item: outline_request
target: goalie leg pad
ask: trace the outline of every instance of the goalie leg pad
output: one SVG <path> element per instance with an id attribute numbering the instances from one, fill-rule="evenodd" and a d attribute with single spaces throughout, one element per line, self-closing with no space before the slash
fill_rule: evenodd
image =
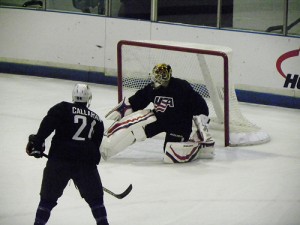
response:
<path id="1" fill-rule="evenodd" d="M 119 121 L 115 122 L 107 131 L 103 139 L 101 147 L 101 153 L 102 157 L 106 160 L 122 151 L 126 148 L 132 144 L 137 141 L 142 141 L 146 139 L 146 135 L 144 129 L 147 124 L 155 122 L 156 120 L 154 113 L 149 110 L 139 110 L 123 118 Z"/>
<path id="2" fill-rule="evenodd" d="M 190 141 L 188 142 L 169 142 L 166 144 L 165 153 L 163 161 L 166 163 L 184 163 L 193 161 L 197 159 L 210 159 L 214 157 L 214 145 L 215 143 L 212 139 L 211 141 L 203 143 Z"/>
<path id="3" fill-rule="evenodd" d="M 181 163 L 193 161 L 197 155 L 199 150 L 198 149 L 198 144 L 195 142 L 168 142 L 166 145 L 165 149 L 165 153 L 163 161 L 166 163 Z"/>
<path id="4" fill-rule="evenodd" d="M 115 122 L 106 132 L 106 134 L 109 138 L 112 134 L 113 135 L 121 130 L 127 129 L 131 131 L 137 130 L 141 127 L 145 127 L 147 124 L 152 123 L 156 121 L 156 118 L 154 114 L 151 110 L 146 109 L 144 110 L 140 110 L 133 113 L 123 118 L 119 121 Z"/>
<path id="5" fill-rule="evenodd" d="M 211 139 L 211 136 L 209 132 L 208 131 L 208 127 L 210 119 L 205 115 L 198 115 L 200 116 L 195 116 L 193 117 L 193 121 L 197 130 L 196 131 L 193 136 L 193 139 L 196 141 L 206 142 L 207 140 Z"/>
<path id="6" fill-rule="evenodd" d="M 145 132 L 144 127 L 136 127 L 132 129 L 132 133 L 136 140 L 137 141 L 143 141 L 147 138 Z"/>
<path id="7" fill-rule="evenodd" d="M 100 149 L 101 155 L 104 160 L 108 160 L 108 159 L 122 151 L 126 148 L 131 145 L 135 142 L 135 138 L 132 132 L 127 130 L 128 131 L 123 130 L 123 131 L 117 134 L 118 135 L 109 136 L 111 137 L 104 136 L 103 139 Z"/>
<path id="8" fill-rule="evenodd" d="M 215 149 L 214 146 L 215 142 L 211 139 L 203 143 L 199 143 L 200 147 L 199 146 L 199 151 L 197 155 L 197 158 L 200 159 L 210 159 L 214 158 L 215 152 L 214 154 Z"/>

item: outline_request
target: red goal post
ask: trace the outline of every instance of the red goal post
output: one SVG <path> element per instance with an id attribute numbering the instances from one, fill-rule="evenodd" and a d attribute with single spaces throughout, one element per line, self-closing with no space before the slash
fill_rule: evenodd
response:
<path id="1" fill-rule="evenodd" d="M 146 40 L 138 41 L 120 40 L 117 46 L 118 91 L 118 101 L 120 102 L 124 97 L 125 89 L 132 89 L 134 94 L 136 90 L 145 86 L 149 81 L 149 73 L 155 64 L 160 63 L 165 63 L 170 64 L 173 69 L 174 76 L 188 81 L 192 84 L 198 85 L 195 89 L 209 102 L 210 114 L 215 115 L 212 120 L 214 124 L 218 124 L 216 127 L 224 129 L 224 142 L 225 146 L 230 146 L 249 145 L 263 143 L 270 139 L 266 133 L 261 133 L 261 129 L 244 118 L 239 109 L 235 91 L 230 83 L 230 63 L 232 51 L 230 48 L 222 46 L 203 45 L 194 43 Z M 174 73 L 176 65 L 178 70 L 184 67 L 183 71 L 188 73 L 183 75 Z M 240 118 L 240 121 L 235 121 L 230 119 L 231 116 Z M 217 68 L 218 72 L 210 72 Z M 219 77 L 213 78 L 213 73 Z M 244 134 L 249 131 L 249 137 Z M 259 135 L 252 133 L 258 131 Z M 229 109 L 232 106 L 234 110 Z"/>

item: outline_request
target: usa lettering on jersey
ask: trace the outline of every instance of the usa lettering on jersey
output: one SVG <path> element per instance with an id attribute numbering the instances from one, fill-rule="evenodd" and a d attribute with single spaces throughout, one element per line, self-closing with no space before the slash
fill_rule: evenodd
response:
<path id="1" fill-rule="evenodd" d="M 158 96 L 156 96 L 154 100 L 154 107 L 155 111 L 160 112 L 166 112 L 164 111 L 168 108 L 166 107 L 174 107 L 174 101 L 172 97 Z"/>

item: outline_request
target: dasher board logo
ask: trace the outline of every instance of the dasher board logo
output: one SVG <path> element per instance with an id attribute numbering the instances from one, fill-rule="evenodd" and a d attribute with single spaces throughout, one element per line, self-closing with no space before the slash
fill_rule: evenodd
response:
<path id="1" fill-rule="evenodd" d="M 300 78 L 299 73 L 300 69 L 300 58 L 299 53 L 300 53 L 300 49 L 296 49 L 285 53 L 278 58 L 276 62 L 276 66 L 277 70 L 281 76 L 285 79 L 285 81 L 283 85 L 284 88 L 297 89 L 295 88 L 300 89 Z M 298 60 L 299 62 L 299 63 L 296 63 L 297 65 L 296 71 L 284 71 L 283 66 L 284 64 L 288 64 Z M 286 69 L 289 70 L 289 69 L 290 68 Z"/>
<path id="2" fill-rule="evenodd" d="M 172 97 L 158 96 L 156 96 L 154 100 L 154 107 L 155 111 L 160 112 L 166 112 L 164 111 L 168 108 L 166 107 L 174 107 L 174 101 Z"/>

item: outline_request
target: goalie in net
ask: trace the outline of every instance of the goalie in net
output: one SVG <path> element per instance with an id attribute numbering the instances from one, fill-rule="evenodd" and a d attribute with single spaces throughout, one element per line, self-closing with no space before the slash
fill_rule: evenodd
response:
<path id="1" fill-rule="evenodd" d="M 113 109 L 107 113 L 106 118 L 116 121 L 107 129 L 101 148 L 101 154 L 105 160 L 117 154 L 136 141 L 142 141 L 163 132 L 166 133 L 164 144 L 164 162 L 169 163 L 179 163 L 192 161 L 199 158 L 213 158 L 214 154 L 214 141 L 208 132 L 209 114 L 209 110 L 206 102 L 202 96 L 195 91 L 187 81 L 177 78 L 172 77 L 172 70 L 171 66 L 163 63 L 155 65 L 150 75 L 151 79 L 151 83 L 139 90 L 133 95 L 127 99 L 125 98 Z M 145 109 L 151 102 L 155 107 L 152 109 Z M 194 123 L 197 130 L 193 132 L 193 123 Z"/>

